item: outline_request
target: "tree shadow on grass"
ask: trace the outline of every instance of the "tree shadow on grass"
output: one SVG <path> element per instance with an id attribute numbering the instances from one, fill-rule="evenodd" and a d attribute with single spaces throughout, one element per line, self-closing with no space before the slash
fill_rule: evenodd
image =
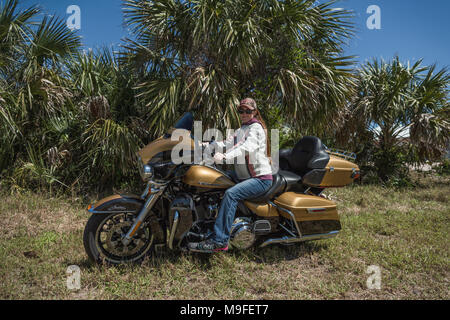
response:
<path id="1" fill-rule="evenodd" d="M 309 258 L 313 254 L 327 249 L 328 245 L 326 243 L 310 242 L 304 242 L 285 245 L 277 244 L 262 248 L 257 247 L 246 250 L 240 250 L 232 249 L 227 252 L 223 252 L 214 254 L 202 253 L 183 253 L 184 257 L 186 257 L 194 264 L 203 270 L 208 270 L 217 264 L 217 259 L 221 260 L 220 255 L 225 255 L 232 258 L 235 261 L 240 261 L 251 262 L 259 264 L 274 265 L 284 261 L 296 260 L 305 257 Z M 175 252 L 171 252 L 172 259 L 171 262 L 175 262 L 181 257 Z"/>
<path id="2" fill-rule="evenodd" d="M 220 255 L 225 255 L 237 261 L 253 262 L 259 264 L 273 265 L 285 261 L 300 259 L 304 257 L 308 258 L 313 254 L 327 249 L 328 245 L 323 242 L 318 242 L 312 241 L 310 242 L 296 243 L 288 245 L 277 244 L 261 248 L 257 247 L 242 251 L 234 249 L 224 252 L 212 254 L 206 253 L 192 253 L 181 251 L 171 251 L 167 249 L 163 249 L 153 252 L 145 257 L 142 261 L 138 262 L 115 265 L 104 263 L 99 265 L 89 260 L 87 257 L 78 261 L 66 261 L 66 265 L 76 265 L 87 271 L 100 270 L 104 268 L 116 268 L 119 270 L 126 270 L 146 267 L 144 268 L 158 269 L 167 267 L 167 265 L 179 265 L 186 262 L 202 270 L 208 270 L 214 267 L 221 259 Z"/>
<path id="3" fill-rule="evenodd" d="M 256 263 L 266 264 L 270 265 L 279 263 L 283 261 L 287 261 L 296 260 L 305 257 L 309 257 L 313 254 L 322 250 L 326 250 L 328 244 L 321 242 L 304 242 L 300 243 L 295 243 L 287 245 L 277 244 L 262 248 L 255 248 L 247 252 L 237 253 L 238 254 L 244 254 L 250 258 L 250 260 Z"/>
<path id="4" fill-rule="evenodd" d="M 184 252 L 176 251 L 171 251 L 167 249 L 162 249 L 164 250 L 155 251 L 148 254 L 142 259 L 136 262 L 132 262 L 120 264 L 112 264 L 105 261 L 98 263 L 91 261 L 88 257 L 76 260 L 65 260 L 63 263 L 67 265 L 75 265 L 79 267 L 83 270 L 90 271 L 101 270 L 107 268 L 114 268 L 118 270 L 126 270 L 139 268 L 143 267 L 160 269 L 170 264 L 175 265 L 182 263 L 183 259 L 192 259 L 192 262 L 201 266 L 205 267 L 207 262 L 210 255 L 204 254 L 195 255 Z"/>

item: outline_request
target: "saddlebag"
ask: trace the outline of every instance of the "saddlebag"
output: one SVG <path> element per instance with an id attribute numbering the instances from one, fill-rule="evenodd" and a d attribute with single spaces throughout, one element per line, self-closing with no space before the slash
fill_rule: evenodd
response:
<path id="1" fill-rule="evenodd" d="M 285 192 L 274 200 L 274 203 L 279 206 L 290 211 L 294 215 L 295 219 L 298 223 L 303 235 L 328 233 L 328 232 L 341 230 L 341 226 L 336 205 L 334 202 L 319 196 L 314 196 L 293 192 Z M 289 213 L 283 210 L 278 210 L 280 215 L 288 219 L 292 219 Z"/>

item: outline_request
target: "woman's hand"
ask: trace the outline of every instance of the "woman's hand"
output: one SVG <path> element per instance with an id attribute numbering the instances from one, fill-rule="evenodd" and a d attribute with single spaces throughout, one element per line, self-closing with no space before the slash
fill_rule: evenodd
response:
<path id="1" fill-rule="evenodd" d="M 225 155 L 221 153 L 216 153 L 214 156 L 214 161 L 218 164 L 224 163 L 223 162 L 224 158 L 225 160 Z"/>

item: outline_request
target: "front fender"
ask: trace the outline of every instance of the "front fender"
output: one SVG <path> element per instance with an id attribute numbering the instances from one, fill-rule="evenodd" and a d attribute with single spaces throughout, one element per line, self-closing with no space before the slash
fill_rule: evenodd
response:
<path id="1" fill-rule="evenodd" d="M 145 200 L 135 195 L 113 195 L 108 197 L 107 197 L 88 207 L 88 211 L 94 215 L 108 214 L 115 213 L 131 213 L 137 216 L 142 208 L 145 204 Z M 155 238 L 154 239 L 155 244 L 165 243 L 165 234 L 164 229 L 155 216 L 148 217 L 151 230 Z"/>
<path id="2" fill-rule="evenodd" d="M 96 214 L 123 213 L 133 213 L 138 214 L 143 205 L 144 205 L 145 201 L 138 196 L 134 195 L 113 195 L 103 199 L 92 205 L 92 203 L 87 209 L 89 213 Z"/>

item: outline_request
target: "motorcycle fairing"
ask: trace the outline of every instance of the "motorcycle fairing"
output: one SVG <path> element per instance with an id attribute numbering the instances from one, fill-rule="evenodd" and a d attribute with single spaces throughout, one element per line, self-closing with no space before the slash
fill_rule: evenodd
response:
<path id="1" fill-rule="evenodd" d="M 156 154 L 166 151 L 171 151 L 174 147 L 180 143 L 182 147 L 190 147 L 191 150 L 194 150 L 194 141 L 191 133 L 193 125 L 193 116 L 192 112 L 186 112 L 175 124 L 166 134 L 152 142 L 138 152 L 138 155 L 143 163 L 143 164 L 147 164 Z M 172 135 L 175 130 L 177 130 L 177 134 L 181 134 L 178 140 L 173 141 Z"/>
<path id="2" fill-rule="evenodd" d="M 171 151 L 176 145 L 180 144 L 180 147 L 189 148 L 193 151 L 194 149 L 194 141 L 191 137 L 191 132 L 188 130 L 182 129 L 178 129 L 181 134 L 178 140 L 174 140 L 170 137 L 166 138 L 163 136 L 152 142 L 140 150 L 137 153 L 143 163 L 143 164 L 147 164 L 156 154 L 166 151 Z"/>

